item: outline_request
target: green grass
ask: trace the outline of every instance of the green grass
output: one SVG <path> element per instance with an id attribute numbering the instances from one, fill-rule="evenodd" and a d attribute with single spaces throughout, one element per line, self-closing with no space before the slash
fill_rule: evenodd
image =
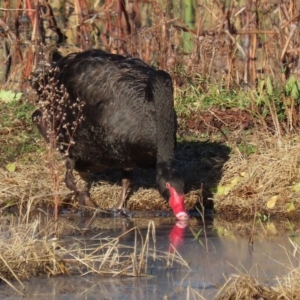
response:
<path id="1" fill-rule="evenodd" d="M 179 119 L 179 126 L 185 127 L 186 123 L 190 117 L 197 117 L 197 114 L 214 109 L 220 110 L 233 109 L 242 110 L 249 114 L 265 129 L 268 127 L 279 135 L 286 130 L 297 129 L 299 122 L 300 92 L 299 84 L 294 76 L 291 76 L 289 80 L 284 84 L 274 78 L 269 77 L 258 80 L 257 86 L 245 89 L 241 87 L 234 89 L 225 89 L 221 83 L 213 83 L 198 75 L 192 78 L 177 69 L 178 75 L 186 77 L 186 82 L 183 88 L 176 88 L 175 108 Z M 244 152 L 251 154 L 254 150 L 246 149 L 240 149 Z"/>
<path id="2" fill-rule="evenodd" d="M 220 108 L 218 109 L 235 108 L 245 110 L 249 108 L 251 104 L 251 98 L 249 92 L 242 90 L 228 90 L 221 88 L 216 85 L 208 85 L 202 90 L 194 83 L 189 83 L 185 89 L 181 89 L 177 95 L 176 100 L 176 111 L 179 117 L 189 117 L 191 113 L 195 113 L 200 111 L 204 111 L 210 108 L 215 107 Z"/>
<path id="3" fill-rule="evenodd" d="M 1 146 L 0 153 L 0 167 L 8 163 L 24 157 L 24 155 L 36 152 L 40 149 L 40 145 L 36 142 L 40 137 L 38 132 L 31 120 L 31 115 L 35 108 L 33 105 L 28 103 L 22 99 L 8 102 L 0 101 L 0 142 Z M 25 159 L 30 161 L 30 156 L 27 156 Z"/>

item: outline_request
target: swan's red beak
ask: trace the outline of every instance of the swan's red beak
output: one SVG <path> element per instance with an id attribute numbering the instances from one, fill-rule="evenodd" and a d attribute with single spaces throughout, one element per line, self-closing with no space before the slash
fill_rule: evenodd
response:
<path id="1" fill-rule="evenodd" d="M 170 192 L 170 197 L 169 202 L 172 209 L 177 219 L 181 221 L 188 220 L 189 218 L 184 206 L 184 194 L 180 195 L 178 195 L 177 191 L 171 186 L 169 184 L 168 188 Z"/>

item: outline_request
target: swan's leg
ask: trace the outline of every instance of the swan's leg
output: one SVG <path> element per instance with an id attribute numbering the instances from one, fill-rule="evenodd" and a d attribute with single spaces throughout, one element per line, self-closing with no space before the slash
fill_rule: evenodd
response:
<path id="1" fill-rule="evenodd" d="M 128 195 L 128 191 L 131 184 L 132 178 L 132 169 L 123 169 L 122 172 L 122 189 L 120 197 L 115 207 L 118 210 L 122 210 L 122 208 L 124 208 L 127 195 Z"/>
<path id="2" fill-rule="evenodd" d="M 88 192 L 86 191 L 81 191 L 77 188 L 73 174 L 73 171 L 75 166 L 75 162 L 73 159 L 69 158 L 67 158 L 66 161 L 66 169 L 65 181 L 66 185 L 70 190 L 74 191 L 79 201 L 79 204 L 82 206 L 92 207 L 94 208 L 96 207 L 94 203 L 91 200 Z"/>

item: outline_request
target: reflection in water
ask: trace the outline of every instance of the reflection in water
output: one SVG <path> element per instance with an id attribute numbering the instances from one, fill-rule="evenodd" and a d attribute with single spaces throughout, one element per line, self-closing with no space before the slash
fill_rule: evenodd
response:
<path id="1" fill-rule="evenodd" d="M 169 252 L 172 253 L 173 253 L 175 249 L 177 250 L 180 245 L 184 244 L 184 233 L 188 225 L 188 221 L 177 221 L 170 234 L 169 233 L 170 243 Z"/>
<path id="2" fill-rule="evenodd" d="M 101 278 L 94 275 L 47 278 L 34 278 L 25 283 L 25 297 L 21 297 L 7 285 L 2 284 L 0 291 L 0 299 L 113 299 L 164 299 L 196 299 L 193 291 L 203 295 L 204 299 L 212 299 L 219 289 L 232 274 L 242 274 L 249 273 L 258 278 L 260 282 L 272 285 L 274 277 L 286 275 L 292 266 L 299 267 L 299 257 L 293 257 L 293 247 L 286 236 L 279 236 L 262 240 L 255 240 L 253 248 L 248 248 L 248 237 L 219 236 L 209 223 L 205 224 L 208 241 L 208 253 L 206 249 L 203 228 L 197 221 L 188 223 L 180 222 L 174 224 L 174 220 L 165 220 L 161 219 L 154 221 L 160 223 L 156 227 L 156 249 L 168 252 L 172 255 L 176 249 L 188 264 L 190 269 L 175 264 L 171 267 L 166 266 L 163 262 L 158 260 L 149 262 L 147 277 L 133 278 Z M 110 218 L 104 218 L 95 221 L 87 220 L 85 222 L 79 221 L 85 234 L 81 235 L 83 241 L 91 242 L 87 232 L 100 232 L 103 237 L 108 236 L 112 237 L 116 236 L 141 222 L 138 218 L 134 220 L 114 220 Z M 134 234 L 122 237 L 122 244 L 132 245 L 134 240 Z M 147 232 L 147 220 L 143 219 L 145 225 L 138 225 L 142 234 Z M 198 238 L 195 232 L 201 233 Z M 111 226 L 107 226 L 109 222 L 113 222 Z M 75 234 L 78 241 L 78 235 Z"/>

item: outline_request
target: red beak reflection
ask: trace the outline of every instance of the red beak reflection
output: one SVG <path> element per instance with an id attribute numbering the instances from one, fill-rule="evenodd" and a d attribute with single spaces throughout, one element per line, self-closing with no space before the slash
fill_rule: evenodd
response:
<path id="1" fill-rule="evenodd" d="M 169 252 L 171 253 L 175 253 L 173 252 L 178 249 L 178 247 L 184 244 L 184 234 L 186 229 L 188 225 L 188 221 L 177 221 L 170 234 L 169 233 L 170 243 Z"/>

